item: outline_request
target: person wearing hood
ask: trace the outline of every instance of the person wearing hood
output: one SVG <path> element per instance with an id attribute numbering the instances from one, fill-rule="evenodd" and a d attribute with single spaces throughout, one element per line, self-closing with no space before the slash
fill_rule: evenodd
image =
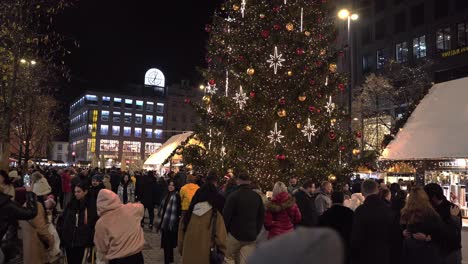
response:
<path id="1" fill-rule="evenodd" d="M 176 189 L 174 180 L 168 180 L 168 193 L 162 201 L 160 208 L 158 212 L 158 219 L 157 232 L 161 231 L 161 247 L 164 251 L 164 264 L 174 263 L 174 259 L 173 250 L 177 247 L 178 229 L 178 225 L 180 218 L 181 214 L 181 210 L 180 195 Z"/>
<path id="2" fill-rule="evenodd" d="M 144 214 L 144 208 L 142 204 L 132 203 L 123 205 L 118 195 L 109 190 L 104 189 L 99 193 L 97 201 L 97 210 L 100 217 L 96 224 L 94 239 L 98 257 L 102 261 L 108 261 L 109 264 L 143 264 L 144 262 L 142 251 L 145 243 L 144 234 L 140 224 Z M 117 221 L 114 219 L 120 219 Z"/>
<path id="3" fill-rule="evenodd" d="M 333 189 L 332 186 L 333 185 L 329 182 L 326 181 L 321 184 L 320 192 L 316 198 L 315 201 L 315 207 L 317 211 L 318 216 L 320 216 L 328 209 L 332 206 L 332 202 L 330 196 Z"/>
<path id="4" fill-rule="evenodd" d="M 285 184 L 281 182 L 277 182 L 273 189 L 273 199 L 266 204 L 265 220 L 264 224 L 265 228 L 268 232 L 268 238 L 269 240 L 277 236 L 290 232 L 294 230 L 294 226 L 300 223 L 302 217 L 294 198 L 289 195 L 288 190 Z"/>
<path id="5" fill-rule="evenodd" d="M 182 256 L 182 264 L 191 264 L 210 263 L 210 251 L 211 247 L 216 246 L 222 259 L 226 253 L 226 242 L 227 234 L 226 229 L 222 215 L 215 208 L 215 201 L 217 193 L 216 187 L 212 184 L 205 184 L 198 192 L 192 201 L 186 214 L 182 218 L 179 226 L 178 241 L 178 249 Z"/>
<path id="6" fill-rule="evenodd" d="M 308 227 L 312 227 L 316 225 L 318 220 L 313 197 L 313 194 L 315 190 L 315 185 L 312 180 L 307 180 L 302 186 L 294 195 L 297 204 L 300 210 L 302 218 L 300 223 L 297 225 Z"/>
<path id="7" fill-rule="evenodd" d="M 132 203 L 136 202 L 135 201 L 135 186 L 131 180 L 128 174 L 125 174 L 123 177 L 118 189 L 118 195 L 121 200 L 123 204 Z"/>
<path id="8" fill-rule="evenodd" d="M 32 219 L 28 221 L 20 221 L 20 226 L 23 233 L 23 262 L 26 264 L 40 264 L 49 263 L 49 258 L 48 251 L 54 247 L 54 236 L 48 231 L 49 220 L 47 216 L 44 202 L 46 197 L 52 190 L 45 177 L 40 172 L 34 172 L 31 177 L 33 182 L 32 185 L 32 190 L 37 196 L 37 215 Z"/>
<path id="9" fill-rule="evenodd" d="M 192 199 L 195 194 L 200 187 L 199 186 L 195 184 L 197 178 L 192 175 L 190 175 L 186 178 L 188 183 L 183 186 L 180 190 L 181 201 L 182 213 L 183 215 L 188 210 Z"/>

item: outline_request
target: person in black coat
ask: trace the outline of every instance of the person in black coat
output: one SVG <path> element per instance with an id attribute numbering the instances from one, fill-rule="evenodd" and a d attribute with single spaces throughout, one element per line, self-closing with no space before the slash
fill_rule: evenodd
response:
<path id="1" fill-rule="evenodd" d="M 52 190 L 51 194 L 55 196 L 55 199 L 57 199 L 62 196 L 62 182 L 61 177 L 58 173 L 57 170 L 53 169 L 48 175 L 50 176 L 47 179 L 48 182 L 52 189 Z"/>
<path id="2" fill-rule="evenodd" d="M 218 188 L 218 175 L 217 171 L 213 169 L 209 171 L 205 179 L 205 184 L 211 184 Z M 226 200 L 224 196 L 218 192 L 216 196 L 215 195 L 214 206 L 221 214 L 223 212 Z"/>
<path id="3" fill-rule="evenodd" d="M 27 188 L 26 197 L 26 203 L 24 207 L 11 200 L 11 196 L 4 194 L 1 186 L 0 189 L 0 247 L 3 252 L 5 264 L 6 263 L 17 255 L 17 220 L 30 220 L 37 216 L 37 202 L 36 195 L 31 192 L 31 188 Z"/>
<path id="4" fill-rule="evenodd" d="M 153 196 L 154 206 L 157 208 L 159 208 L 164 197 L 166 197 L 166 195 L 168 191 L 168 183 L 163 179 L 165 178 L 156 176 L 156 183 L 154 186 L 153 192 Z"/>
<path id="5" fill-rule="evenodd" d="M 347 263 L 351 263 L 349 259 L 351 247 L 351 236 L 353 221 L 354 212 L 348 208 L 343 205 L 344 201 L 344 192 L 333 192 L 331 196 L 332 202 L 333 204 L 331 208 L 324 212 L 324 213 L 319 219 L 319 226 L 324 227 L 329 227 L 333 229 L 339 233 L 344 243 Z"/>
<path id="6" fill-rule="evenodd" d="M 294 195 L 296 202 L 298 206 L 302 216 L 301 222 L 298 224 L 299 226 L 312 227 L 316 225 L 318 221 L 318 217 L 315 208 L 315 200 L 313 196 L 313 191 L 314 193 L 315 187 L 313 181 L 309 180 L 303 183 L 301 189 L 300 187 Z"/>
<path id="7" fill-rule="evenodd" d="M 357 264 L 387 264 L 391 263 L 391 251 L 394 241 L 393 236 L 400 233 L 399 226 L 395 225 L 393 215 L 390 207 L 385 204 L 378 196 L 379 191 L 377 183 L 372 180 L 367 180 L 362 183 L 361 192 L 366 198 L 363 204 L 355 210 L 351 239 L 351 255 L 352 263 Z"/>
<path id="8" fill-rule="evenodd" d="M 111 170 L 110 175 L 110 179 L 112 191 L 116 194 L 118 193 L 118 188 L 120 184 L 121 180 L 121 173 L 117 171 L 118 170 L 114 167 L 112 167 Z"/>
<path id="9" fill-rule="evenodd" d="M 179 172 L 174 176 L 174 181 L 178 190 L 180 190 L 180 188 L 186 184 L 187 184 L 187 174 L 185 170 L 185 168 L 181 168 Z"/>
<path id="10" fill-rule="evenodd" d="M 154 190 L 157 182 L 153 171 L 151 171 L 145 176 L 141 176 L 137 178 L 136 192 L 135 190 L 136 195 L 135 199 L 143 204 L 145 208 L 148 212 L 149 220 L 148 228 L 151 229 L 153 228 L 154 220 L 154 207 L 155 203 L 154 194 Z M 144 225 L 144 217 L 141 222 L 142 228 Z M 137 182 L 140 181 L 140 183 Z"/>

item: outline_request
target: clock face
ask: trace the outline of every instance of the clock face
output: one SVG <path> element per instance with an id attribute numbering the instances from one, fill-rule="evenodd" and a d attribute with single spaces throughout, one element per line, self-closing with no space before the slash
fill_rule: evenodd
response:
<path id="1" fill-rule="evenodd" d="M 147 72 L 147 73 L 145 76 L 145 84 L 148 85 L 153 86 L 164 87 L 165 83 L 165 78 L 162 72 L 156 69 L 155 69 Z"/>

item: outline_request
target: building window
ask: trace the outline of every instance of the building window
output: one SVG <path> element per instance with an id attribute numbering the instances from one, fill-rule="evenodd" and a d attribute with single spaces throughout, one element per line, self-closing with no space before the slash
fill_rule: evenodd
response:
<path id="1" fill-rule="evenodd" d="M 436 35 L 436 43 L 437 51 L 440 52 L 446 51 L 451 49 L 451 32 L 450 27 L 446 27 L 448 28 L 445 28 L 437 30 Z"/>
<path id="2" fill-rule="evenodd" d="M 57 159 L 58 161 L 62 161 L 62 154 L 60 153 L 57 154 Z"/>
<path id="3" fill-rule="evenodd" d="M 63 150 L 63 145 L 62 144 L 58 144 L 58 150 L 61 151 Z"/>
<path id="4" fill-rule="evenodd" d="M 97 105 L 98 101 L 98 97 L 95 95 L 87 95 L 85 96 L 86 104 L 94 105 Z"/>
<path id="5" fill-rule="evenodd" d="M 395 48 L 396 56 L 396 60 L 398 63 L 402 63 L 407 62 L 408 58 L 408 46 L 407 42 L 404 42 L 396 44 L 396 50 Z"/>
<path id="6" fill-rule="evenodd" d="M 109 120 L 109 111 L 101 111 L 101 121 L 108 122 Z"/>
<path id="7" fill-rule="evenodd" d="M 124 127 L 124 136 L 126 137 L 130 137 L 131 135 L 131 127 Z"/>
<path id="8" fill-rule="evenodd" d="M 162 139 L 163 133 L 163 131 L 158 129 L 156 129 L 155 131 L 154 129 L 155 138 L 158 139 Z"/>
<path id="9" fill-rule="evenodd" d="M 132 123 L 132 114 L 130 113 L 125 113 L 124 116 L 124 123 L 128 124 Z"/>
<path id="10" fill-rule="evenodd" d="M 434 0 L 434 17 L 437 19 L 442 18 L 448 16 L 449 12 L 449 7 L 450 1 L 444 0 Z"/>
<path id="11" fill-rule="evenodd" d="M 140 153 L 141 149 L 141 142 L 129 141 L 123 141 L 123 146 L 122 151 L 128 153 Z"/>
<path id="12" fill-rule="evenodd" d="M 142 114 L 135 114 L 135 123 L 138 124 L 142 124 Z"/>
<path id="13" fill-rule="evenodd" d="M 136 109 L 139 110 L 143 110 L 143 101 L 136 100 Z"/>
<path id="14" fill-rule="evenodd" d="M 416 58 L 421 58 L 426 57 L 426 38 L 424 34 L 423 36 L 416 38 L 413 39 L 413 56 Z"/>
<path id="15" fill-rule="evenodd" d="M 109 126 L 107 125 L 101 125 L 100 128 L 100 135 L 102 135 L 107 136 L 108 134 Z"/>
<path id="16" fill-rule="evenodd" d="M 152 125 L 153 123 L 153 115 L 146 115 L 146 124 L 148 125 Z"/>
<path id="17" fill-rule="evenodd" d="M 100 151 L 111 152 L 118 152 L 119 150 L 119 141 L 117 140 L 100 140 Z"/>
<path id="18" fill-rule="evenodd" d="M 155 111 L 154 110 L 154 103 L 152 102 L 146 102 L 146 111 L 151 112 Z"/>
<path id="19" fill-rule="evenodd" d="M 110 97 L 103 96 L 102 99 L 102 105 L 107 107 L 110 106 Z"/>
<path id="20" fill-rule="evenodd" d="M 370 43 L 372 38 L 372 32 L 371 27 L 367 26 L 368 27 L 364 27 L 361 34 L 361 43 L 362 45 L 366 45 Z"/>
<path id="21" fill-rule="evenodd" d="M 120 98 L 114 98 L 114 105 L 113 103 L 114 107 L 118 107 L 120 108 L 122 103 L 122 99 Z"/>
<path id="22" fill-rule="evenodd" d="M 162 103 L 157 103 L 157 113 L 163 113 L 164 111 L 164 104 Z"/>
<path id="23" fill-rule="evenodd" d="M 375 39 L 378 40 L 384 39 L 384 38 L 386 35 L 386 20 L 382 19 L 377 22 L 376 21 L 375 28 Z"/>
<path id="24" fill-rule="evenodd" d="M 377 69 L 383 69 L 386 61 L 386 57 L 385 54 L 384 49 L 378 49 L 376 53 L 376 57 Z"/>
<path id="25" fill-rule="evenodd" d="M 121 123 L 121 113 L 119 112 L 113 112 L 113 122 L 119 123 L 120 121 Z"/>
<path id="26" fill-rule="evenodd" d="M 125 99 L 125 108 L 130 109 L 134 108 L 133 107 L 133 100 L 129 99 Z"/>
<path id="27" fill-rule="evenodd" d="M 458 47 L 463 47 L 468 45 L 468 22 L 464 22 L 466 23 L 461 23 L 457 25 L 458 37 Z"/>
<path id="28" fill-rule="evenodd" d="M 406 29 L 406 14 L 405 12 L 401 12 L 401 13 L 396 14 L 394 18 L 395 28 L 394 27 L 395 33 L 397 33 L 404 32 Z"/>
<path id="29" fill-rule="evenodd" d="M 411 10 L 411 22 L 413 27 L 419 26 L 424 24 L 425 20 L 425 7 L 424 2 L 410 8 L 412 9 Z"/>
<path id="30" fill-rule="evenodd" d="M 362 72 L 365 73 L 369 72 L 370 70 L 369 60 L 369 56 L 368 55 L 364 55 L 363 57 L 362 55 Z"/>
<path id="31" fill-rule="evenodd" d="M 156 125 L 158 126 L 162 126 L 163 124 L 163 116 L 157 116 L 156 119 Z"/>
<path id="32" fill-rule="evenodd" d="M 112 126 L 112 136 L 120 136 L 120 126 Z"/>
<path id="33" fill-rule="evenodd" d="M 145 137 L 150 139 L 151 137 L 152 139 L 153 130 L 151 129 L 145 129 Z"/>
<path id="34" fill-rule="evenodd" d="M 140 138 L 142 133 L 142 128 L 136 128 L 134 129 L 135 131 L 135 137 L 136 137 Z"/>

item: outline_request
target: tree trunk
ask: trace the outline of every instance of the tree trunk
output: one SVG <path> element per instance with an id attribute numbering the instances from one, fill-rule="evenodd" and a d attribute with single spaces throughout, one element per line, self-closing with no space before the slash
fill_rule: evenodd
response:
<path id="1" fill-rule="evenodd" d="M 10 149 L 10 132 L 11 118 L 11 114 L 9 110 L 4 112 L 3 113 L 3 117 L 1 118 L 0 139 L 0 169 L 7 171 L 9 171 L 9 167 Z"/>

